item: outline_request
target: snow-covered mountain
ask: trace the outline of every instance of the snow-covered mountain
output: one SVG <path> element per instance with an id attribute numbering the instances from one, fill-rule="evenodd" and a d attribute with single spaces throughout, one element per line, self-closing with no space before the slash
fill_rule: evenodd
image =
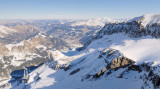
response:
<path id="1" fill-rule="evenodd" d="M 101 26 L 99 27 L 82 27 L 84 26 L 78 27 L 70 27 L 71 23 L 75 23 L 75 20 L 33 20 L 23 20 L 17 21 L 12 20 L 10 21 L 1 21 L 0 23 L 2 24 L 0 30 L 0 43 L 1 41 L 0 48 L 0 65 L 1 63 L 0 72 L 0 77 L 1 77 L 0 81 L 7 78 L 10 78 L 10 74 L 12 71 L 20 69 L 27 66 L 38 65 L 44 62 L 46 57 L 47 58 L 51 56 L 49 51 L 55 49 L 62 51 L 67 51 L 70 46 L 75 44 L 71 42 L 74 41 L 78 41 L 85 36 L 92 33 L 90 30 L 97 30 L 101 28 Z M 42 34 L 40 34 L 42 29 L 43 32 L 44 28 L 47 34 L 50 33 L 48 34 L 50 35 Z M 58 28 L 54 32 L 54 34 L 52 34 L 52 28 L 54 29 Z M 58 30 L 62 29 L 62 33 Z M 66 42 L 62 41 L 65 40 Z M 85 34 L 88 33 L 87 35 Z M 57 38 L 62 38 L 60 39 Z"/>
<path id="2" fill-rule="evenodd" d="M 0 48 L 0 81 L 5 79 L 9 79 L 11 77 L 10 74 L 12 71 L 22 69 L 25 67 L 33 66 L 37 66 L 46 61 L 53 58 L 53 54 L 52 53 L 53 49 L 56 49 L 62 51 L 66 51 L 70 48 L 66 42 L 60 39 L 56 38 L 52 36 L 49 36 L 41 32 L 40 31 L 37 35 L 29 37 L 28 39 L 23 39 L 22 41 L 18 42 L 10 42 L 8 39 L 9 44 L 3 43 L 1 41 Z M 20 34 L 18 33 L 14 32 L 16 33 L 14 34 Z M 14 37 L 12 39 L 16 40 Z M 6 30 L 6 32 L 10 32 L 8 31 Z M 4 28 L 3 30 L 5 30 Z M 9 30 L 11 30 L 10 28 Z M 10 35 L 12 35 L 11 33 Z"/>
<path id="3" fill-rule="evenodd" d="M 16 81 L 10 85 L 9 83 L 6 88 L 20 89 L 24 88 L 31 89 L 54 89 L 52 88 L 59 89 L 105 89 L 103 88 L 112 89 L 159 89 L 160 83 L 160 77 L 159 72 L 160 66 L 160 55 L 159 57 L 160 45 L 159 34 L 156 32 L 159 32 L 159 19 L 160 19 L 159 15 L 146 15 L 134 18 L 123 22 L 109 23 L 105 25 L 103 29 L 96 33 L 95 37 L 91 40 L 85 45 L 85 49 L 73 56 L 67 56 L 58 51 L 52 51 L 54 55 L 54 61 L 47 62 L 31 73 L 30 74 L 30 78 L 26 86 L 22 82 Z M 37 71 L 39 74 L 40 79 L 37 81 Z M 148 31 L 150 31 L 150 35 Z M 4 84 L 5 86 L 5 81 Z"/>
<path id="4" fill-rule="evenodd" d="M 160 22 L 160 14 L 148 14 L 138 17 L 136 17 L 128 21 L 128 22 L 137 21 L 139 22 L 137 23 L 141 23 L 145 28 L 145 26 L 157 23 L 158 25 Z"/>
<path id="5" fill-rule="evenodd" d="M 0 43 L 3 44 L 1 43 L 6 44 L 10 44 L 19 42 L 25 39 L 29 39 L 29 38 L 34 36 L 38 34 L 40 32 L 37 28 L 33 26 L 27 25 L 23 26 L 25 25 L 17 25 L 13 27 L 0 26 Z"/>
<path id="6" fill-rule="evenodd" d="M 4 35 L 12 34 L 13 33 L 17 31 L 13 29 L 10 29 L 4 26 L 0 26 L 0 37 L 2 38 L 6 36 Z"/>
<path id="7" fill-rule="evenodd" d="M 85 21 L 81 20 L 83 21 L 78 21 L 71 24 L 71 26 L 103 26 L 107 23 L 112 23 L 117 21 L 110 18 L 96 18 L 98 19 L 84 20 Z"/>
<path id="8" fill-rule="evenodd" d="M 15 21 L 17 20 L 5 21 L 0 21 L 0 25 L 1 24 L 10 28 L 14 28 L 16 29 L 20 26 L 22 26 L 22 28 L 28 27 L 29 26 L 34 27 L 39 30 L 44 32 L 45 33 L 49 35 L 51 35 L 57 38 L 60 38 L 64 40 L 74 48 L 78 47 L 76 46 L 82 47 L 86 40 L 87 40 L 91 38 L 95 33 L 96 32 L 100 30 L 106 23 L 115 22 L 118 20 L 113 20 L 109 18 L 99 18 L 97 19 L 79 20 L 47 20 L 23 20 Z"/>
<path id="9" fill-rule="evenodd" d="M 105 35 L 109 35 L 117 33 L 123 33 L 129 36 L 129 37 L 136 38 L 149 35 L 155 38 L 159 38 L 160 36 L 160 30 L 159 32 L 160 26 L 159 22 L 160 16 L 159 14 L 149 14 L 147 15 L 141 16 L 126 20 L 117 22 L 115 23 L 109 23 L 104 26 L 96 35 L 97 36 L 92 37 L 92 39 L 91 39 L 86 42 L 84 47 L 85 47 L 93 41 L 93 40 L 101 38 Z"/>
<path id="10" fill-rule="evenodd" d="M 47 62 L 29 74 L 30 77 L 26 86 L 20 81 L 15 81 L 11 83 L 7 83 L 7 81 L 3 81 L 0 88 L 4 88 L 23 89 L 23 88 L 30 89 L 85 89 L 105 89 L 103 88 L 112 89 L 160 89 L 160 77 L 159 72 L 160 66 L 160 55 L 159 57 L 160 45 L 159 34 L 160 26 L 159 22 L 160 16 L 157 14 L 153 14 L 151 15 L 146 15 L 127 20 L 108 23 L 90 39 L 85 44 L 83 50 L 76 54 L 72 56 L 68 56 L 64 54 L 57 50 L 52 50 L 48 55 L 52 54 L 51 58 L 55 60 L 46 61 Z M 37 76 L 41 77 L 37 80 Z M 30 39 L 31 44 L 32 43 L 32 39 Z"/>
<path id="11" fill-rule="evenodd" d="M 131 88 L 129 89 L 149 88 L 153 89 L 153 87 L 158 88 L 157 83 L 158 85 L 158 72 L 159 68 L 157 60 L 158 59 L 153 57 L 156 56 L 152 54 L 156 53 L 159 50 L 157 45 L 155 50 L 151 51 L 152 52 L 148 51 L 147 56 L 145 53 L 154 43 L 155 42 L 151 43 L 148 40 L 159 42 L 159 40 L 153 39 L 151 37 L 137 38 L 133 38 L 133 39 L 123 34 L 113 34 L 115 35 L 106 36 L 93 42 L 88 46 L 86 50 L 83 51 L 74 56 L 70 57 L 63 57 L 63 55 L 60 55 L 60 59 L 56 61 L 52 62 L 48 64 L 45 64 L 38 69 L 32 72 L 30 75 L 31 76 L 29 82 L 26 87 L 30 89 L 36 89 L 40 88 L 49 89 L 55 88 L 62 89 L 75 89 L 79 88 L 88 89 L 99 89 L 104 88 L 106 87 L 110 89 L 114 89 L 121 88 L 126 89 Z M 24 87 L 23 83 L 19 83 L 17 82 L 14 84 L 20 84 L 15 88 L 20 88 Z M 38 75 L 42 78 L 41 79 L 37 81 L 36 78 L 36 72 L 41 73 Z M 139 43 L 142 39 L 143 40 L 147 41 L 144 43 L 143 41 L 140 45 Z M 123 52 L 118 51 L 119 48 L 123 49 L 123 51 L 121 50 Z M 142 47 L 141 50 L 138 51 L 139 47 Z M 123 42 L 124 40 L 128 40 L 128 42 Z M 133 44 L 132 40 L 136 42 Z M 142 45 L 146 45 L 145 47 L 141 46 Z M 141 59 L 139 56 L 142 55 Z M 128 47 L 130 48 L 128 51 Z M 147 59 L 145 58 L 150 57 Z M 124 52 L 127 51 L 126 53 Z M 136 59 L 131 59 L 134 58 Z M 58 70 L 56 69 L 59 68 Z"/>

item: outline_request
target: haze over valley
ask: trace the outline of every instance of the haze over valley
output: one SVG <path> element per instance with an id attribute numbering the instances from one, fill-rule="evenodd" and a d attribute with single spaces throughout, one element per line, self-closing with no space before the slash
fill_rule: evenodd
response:
<path id="1" fill-rule="evenodd" d="M 96 0 L 79 0 L 75 1 L 71 0 L 66 1 L 66 0 L 59 1 L 43 0 L 25 0 L 21 1 L 17 0 L 13 1 L 6 0 L 1 2 L 0 7 L 1 14 L 0 15 L 0 89 L 160 89 L 160 54 L 159 56 L 160 49 L 160 17 L 158 1 L 153 2 L 149 1 L 143 1 L 134 0 L 136 1 L 120 0 L 122 1 Z"/>

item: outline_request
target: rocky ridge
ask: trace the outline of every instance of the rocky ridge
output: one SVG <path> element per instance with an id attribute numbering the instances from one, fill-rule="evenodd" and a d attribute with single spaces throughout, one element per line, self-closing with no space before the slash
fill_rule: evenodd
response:
<path id="1" fill-rule="evenodd" d="M 105 35 L 109 35 L 117 33 L 123 33 L 129 36 L 130 37 L 134 38 L 138 38 L 140 37 L 149 35 L 155 38 L 159 38 L 160 36 L 160 15 L 158 14 L 148 14 L 150 15 L 139 16 L 141 17 L 136 17 L 132 19 L 130 19 L 126 21 L 122 21 L 114 23 L 115 22 L 111 23 L 108 23 L 98 32 L 97 33 L 94 37 L 91 38 L 93 39 L 88 40 L 85 45 L 84 47 L 85 47 L 89 44 L 94 40 L 101 38 Z"/>

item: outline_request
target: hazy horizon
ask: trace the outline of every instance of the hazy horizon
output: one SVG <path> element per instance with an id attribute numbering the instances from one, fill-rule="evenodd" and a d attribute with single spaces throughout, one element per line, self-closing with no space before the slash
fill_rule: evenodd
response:
<path id="1" fill-rule="evenodd" d="M 144 15 L 145 14 L 149 14 L 160 13 L 160 7 L 159 5 L 160 1 L 156 0 L 155 1 L 151 0 L 133 0 L 135 1 L 127 0 L 11 0 L 2 0 L 0 4 L 0 19 L 88 19 L 101 18 L 105 18 L 120 19 L 131 18 Z"/>

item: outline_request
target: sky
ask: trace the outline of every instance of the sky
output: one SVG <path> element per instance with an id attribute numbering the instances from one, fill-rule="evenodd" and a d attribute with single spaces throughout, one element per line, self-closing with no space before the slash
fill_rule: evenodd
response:
<path id="1" fill-rule="evenodd" d="M 160 13 L 160 0 L 0 0 L 0 19 L 83 19 L 98 18 L 102 18 L 106 17 L 108 18 L 119 19 L 130 18 L 143 15 L 145 14 L 149 14 Z"/>

